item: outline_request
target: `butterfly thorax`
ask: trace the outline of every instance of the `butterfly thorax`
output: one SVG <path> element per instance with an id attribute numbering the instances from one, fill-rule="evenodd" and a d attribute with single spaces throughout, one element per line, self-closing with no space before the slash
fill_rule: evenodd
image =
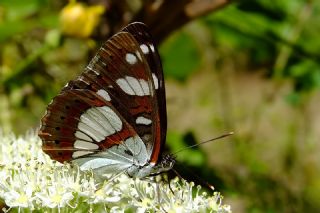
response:
<path id="1" fill-rule="evenodd" d="M 175 158 L 173 155 L 169 154 L 163 154 L 160 160 L 157 164 L 151 162 L 141 166 L 134 164 L 129 168 L 128 168 L 127 172 L 128 176 L 136 178 L 144 178 L 150 176 L 156 175 L 170 170 L 174 166 L 175 162 Z"/>

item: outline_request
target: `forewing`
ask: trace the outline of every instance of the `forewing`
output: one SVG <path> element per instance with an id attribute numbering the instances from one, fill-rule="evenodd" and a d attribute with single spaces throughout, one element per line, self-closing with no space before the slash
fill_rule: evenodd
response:
<path id="1" fill-rule="evenodd" d="M 152 155 L 150 161 L 156 163 L 160 152 L 162 138 L 161 131 L 158 99 L 159 101 L 158 89 L 163 87 L 163 77 L 159 78 L 151 72 L 149 63 L 153 63 L 148 54 L 145 54 L 139 43 L 140 39 L 135 38 L 133 32 L 122 31 L 112 37 L 103 45 L 82 74 L 73 81 L 72 81 L 62 90 L 67 91 L 73 89 L 86 89 L 92 91 L 111 103 L 113 107 L 117 109 L 125 120 L 131 125 L 146 145 L 148 152 Z M 162 114 L 166 114 L 164 109 L 162 107 Z M 164 88 L 162 93 L 164 96 Z M 167 127 L 164 124 L 164 129 Z"/>
<path id="2" fill-rule="evenodd" d="M 122 30 L 131 33 L 137 41 L 142 52 L 148 63 L 153 79 L 156 91 L 156 95 L 158 106 L 158 114 L 155 116 L 158 116 L 160 121 L 160 137 L 161 145 L 158 150 L 153 150 L 161 153 L 161 148 L 163 147 L 166 140 L 167 122 L 166 101 L 164 80 L 163 71 L 160 56 L 157 49 L 155 42 L 154 42 L 150 33 L 146 25 L 140 22 L 137 22 L 130 24 Z M 154 153 L 157 155 L 159 154 Z"/>

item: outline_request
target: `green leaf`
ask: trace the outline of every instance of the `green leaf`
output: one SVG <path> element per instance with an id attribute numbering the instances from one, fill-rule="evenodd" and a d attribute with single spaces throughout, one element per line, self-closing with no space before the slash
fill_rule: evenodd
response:
<path id="1" fill-rule="evenodd" d="M 10 21 L 17 20 L 21 20 L 28 16 L 30 16 L 35 13 L 39 10 L 41 5 L 42 5 L 41 1 L 37 0 L 26 0 L 22 1 L 18 0 L 1 0 L 0 7 L 1 5 L 4 9 L 5 7 L 7 21 L 8 20 Z"/>
<path id="2" fill-rule="evenodd" d="M 306 61 L 301 61 L 293 65 L 288 68 L 290 76 L 295 80 L 295 87 L 296 91 L 306 91 L 316 89 L 320 87 L 320 70 L 319 65 L 309 60 L 304 60 Z"/>
<path id="3" fill-rule="evenodd" d="M 181 33 L 175 34 L 171 37 L 161 46 L 160 50 L 162 57 L 164 71 L 167 77 L 172 77 L 178 80 L 183 81 L 192 73 L 198 69 L 200 65 L 200 57 L 196 47 L 196 45 L 192 38 L 184 32 L 179 32 Z"/>
<path id="4" fill-rule="evenodd" d="M 3 42 L 8 39 L 13 37 L 15 35 L 20 34 L 31 29 L 33 27 L 34 23 L 33 21 L 26 21 L 18 20 L 16 21 L 5 22 L 1 24 L 0 25 L 0 43 Z"/>

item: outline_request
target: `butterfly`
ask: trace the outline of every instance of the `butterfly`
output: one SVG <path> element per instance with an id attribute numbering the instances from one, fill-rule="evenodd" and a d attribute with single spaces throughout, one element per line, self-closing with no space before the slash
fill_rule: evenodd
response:
<path id="1" fill-rule="evenodd" d="M 41 127 L 38 134 L 42 140 L 42 150 L 53 159 L 62 162 L 72 162 L 78 165 L 81 170 L 91 170 L 98 175 L 126 173 L 129 177 L 142 178 L 161 173 L 170 170 L 175 163 L 174 156 L 167 154 L 162 154 L 166 138 L 167 121 L 164 78 L 160 57 L 147 26 L 139 22 L 135 22 L 128 25 L 105 42 L 83 72 L 77 77 L 69 82 L 48 106 L 45 114 L 41 121 Z"/>

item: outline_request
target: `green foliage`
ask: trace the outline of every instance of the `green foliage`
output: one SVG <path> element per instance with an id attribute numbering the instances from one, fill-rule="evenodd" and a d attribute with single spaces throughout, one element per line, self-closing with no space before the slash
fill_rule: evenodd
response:
<path id="1" fill-rule="evenodd" d="M 167 77 L 171 77 L 181 81 L 185 80 L 189 76 L 199 68 L 200 64 L 199 52 L 198 51 L 194 41 L 187 33 L 181 32 L 174 35 L 167 40 L 161 47 L 160 51 L 162 56 L 163 66 L 165 73 Z"/>
<path id="2" fill-rule="evenodd" d="M 187 134 L 181 135 L 181 133 L 175 132 L 168 132 L 167 136 L 167 140 L 169 148 L 171 153 L 176 153 L 177 151 L 177 157 L 178 163 L 184 163 L 190 166 L 199 167 L 204 164 L 206 160 L 205 157 L 204 153 L 198 148 L 200 147 L 187 148 L 188 146 L 195 145 L 196 143 L 195 139 L 192 133 L 190 132 L 185 133 Z"/>
<path id="3" fill-rule="evenodd" d="M 0 2 L 1 11 L 0 12 L 1 17 L 0 26 L 0 42 L 5 42 L 5 41 L 25 33 L 37 27 L 57 27 L 57 16 L 56 12 L 49 10 L 50 6 L 48 2 L 44 1 L 34 0 L 18 1 L 20 0 L 4 0 Z"/>
<path id="4" fill-rule="evenodd" d="M 297 91 L 306 90 L 306 91 L 320 88 L 320 68 L 319 64 L 318 64 L 313 61 L 306 60 L 298 63 L 294 63 L 294 65 L 290 66 L 289 73 L 289 74 L 295 81 L 295 90 Z"/>
<path id="5" fill-rule="evenodd" d="M 319 10 L 319 4 L 314 4 L 301 1 L 277 1 L 274 5 L 266 1 L 258 1 L 254 2 L 248 1 L 244 1 L 236 5 L 229 6 L 222 12 L 208 16 L 204 21 L 210 28 L 212 36 L 217 45 L 230 47 L 240 51 L 245 51 L 250 57 L 250 63 L 257 65 L 269 65 L 269 76 L 276 79 L 283 78 L 287 78 L 292 79 L 295 83 L 295 91 L 297 93 L 318 88 L 319 64 L 320 55 L 317 51 L 320 47 L 318 36 L 317 37 L 320 28 L 319 17 L 309 18 Z M 296 75 L 297 69 L 304 72 L 303 77 Z M 307 27 L 312 25 L 312 29 Z"/>

